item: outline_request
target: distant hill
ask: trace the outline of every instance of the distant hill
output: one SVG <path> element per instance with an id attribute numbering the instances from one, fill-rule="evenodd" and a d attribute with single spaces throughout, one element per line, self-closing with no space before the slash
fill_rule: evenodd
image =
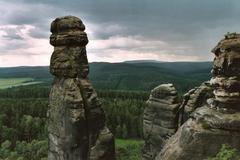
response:
<path id="1" fill-rule="evenodd" d="M 162 63 L 162 61 L 152 60 L 133 60 L 129 61 L 125 61 L 122 63 Z"/>
<path id="2" fill-rule="evenodd" d="M 0 67 L 0 78 L 26 78 L 43 79 L 47 79 L 51 78 L 51 76 L 49 72 L 49 68 L 46 66 L 38 66 L 30 67 L 26 66 L 23 66 L 19 67 Z"/>
<path id="3" fill-rule="evenodd" d="M 158 85 L 162 83 L 174 83 L 181 92 L 184 92 L 193 87 L 198 85 L 203 82 L 210 79 L 210 71 L 212 66 L 212 62 L 163 62 L 159 63 L 146 61 L 135 62 L 133 63 L 125 62 L 121 63 L 117 63 L 95 62 L 90 64 L 90 74 L 89 76 L 94 86 L 98 89 L 121 90 L 145 90 L 149 91 Z M 49 73 L 49 69 L 45 66 L 46 67 L 20 67 L 4 68 L 0 68 L 0 78 L 33 78 L 36 80 L 40 80 L 48 82 L 50 84 L 52 77 Z"/>
<path id="4" fill-rule="evenodd" d="M 208 69 L 212 67 L 212 62 L 166 62 L 150 60 L 142 60 L 138 61 L 139 60 L 135 61 L 127 61 L 123 63 L 128 63 L 132 64 L 148 66 L 153 66 L 163 68 L 169 70 L 176 71 L 182 73 L 187 73 L 192 71 Z"/>

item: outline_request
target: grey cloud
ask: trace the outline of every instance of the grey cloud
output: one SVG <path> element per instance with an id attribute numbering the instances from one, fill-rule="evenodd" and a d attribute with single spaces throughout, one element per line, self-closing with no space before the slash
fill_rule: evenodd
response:
<path id="1" fill-rule="evenodd" d="M 34 38 L 39 38 L 37 39 L 44 38 L 48 38 L 49 36 L 49 32 L 46 32 L 46 29 L 41 28 L 37 27 L 35 28 L 34 28 L 29 31 L 29 35 Z"/>
<path id="2" fill-rule="evenodd" d="M 10 40 L 23 40 L 23 38 L 21 35 L 20 37 L 19 30 L 15 28 L 8 28 L 3 30 L 6 32 L 6 35 L 3 35 L 3 38 Z"/>
<path id="3" fill-rule="evenodd" d="M 2 44 L 1 45 L 0 51 L 2 55 L 11 53 L 11 51 L 19 49 L 27 48 L 30 47 L 28 43 L 26 42 L 22 32 L 23 28 L 24 29 L 26 28 L 23 26 L 20 26 L 16 27 L 5 27 L 1 28 L 1 32 L 2 31 L 6 34 L 2 35 L 1 39 L 0 39 Z"/>
<path id="4" fill-rule="evenodd" d="M 3 20 L 2 19 L 1 23 L 6 24 L 20 25 L 27 24 L 40 24 L 40 25 L 48 19 L 53 16 L 57 16 L 54 14 L 56 13 L 57 15 L 58 9 L 57 7 L 45 4 L 41 4 L 37 3 L 33 4 L 29 3 L 21 3 L 21 1 L 13 1 L 10 3 L 8 3 L 12 1 L 10 0 L 9 2 L 1 2 L 0 0 L 1 5 L 0 7 L 5 13 L 2 15 L 0 15 Z"/>
<path id="5" fill-rule="evenodd" d="M 240 31 L 240 24 L 239 20 L 240 10 L 240 0 L 234 0 L 156 0 L 100 0 L 73 0 L 69 1 L 63 0 L 43 0 L 39 1 L 31 0 L 9 0 L 8 3 L 19 4 L 20 8 L 14 8 L 14 11 L 5 15 L 4 21 L 9 24 L 30 24 L 37 27 L 29 32 L 30 36 L 37 38 L 47 38 L 49 35 L 49 24 L 55 17 L 72 14 L 82 18 L 87 27 L 93 24 L 98 27 L 94 31 L 94 36 L 99 39 L 107 39 L 114 35 L 128 36 L 131 35 L 138 35 L 142 36 L 147 40 L 162 40 L 167 42 L 172 45 L 181 46 L 189 46 L 193 48 L 192 52 L 186 51 L 186 55 L 197 55 L 205 59 L 211 59 L 210 50 L 221 37 L 227 32 Z M 109 30 L 105 28 L 116 25 L 124 29 Z"/>
<path id="6" fill-rule="evenodd" d="M 21 40 L 22 41 L 16 40 L 6 43 L 6 45 L 0 48 L 1 55 L 10 54 L 12 54 L 12 51 L 20 49 L 22 49 L 30 47 L 28 44 Z M 20 53 L 18 54 L 22 54 L 24 53 Z"/>
<path id="7" fill-rule="evenodd" d="M 73 13 L 87 20 L 95 23 L 100 26 L 104 23 L 118 24 L 128 28 L 128 32 L 124 32 L 121 34 L 142 34 L 147 37 L 159 38 L 160 36 L 167 39 L 172 39 L 172 33 L 174 38 L 177 36 L 185 38 L 189 38 L 202 32 L 206 28 L 214 28 L 220 25 L 227 25 L 239 16 L 240 12 L 236 6 L 240 3 L 236 0 L 232 0 L 228 1 L 224 0 L 203 0 L 199 1 L 189 0 L 173 0 L 169 1 L 165 0 L 153 0 L 149 1 L 141 0 L 135 0 L 131 1 L 127 0 L 103 0 L 99 1 L 87 0 L 89 1 L 79 0 L 64 1 L 56 0 L 44 1 L 25 0 L 24 3 L 31 4 L 31 6 L 43 5 L 44 6 L 51 6 L 52 10 L 47 10 L 40 7 L 43 13 L 41 13 L 37 10 L 30 10 L 28 14 L 24 13 L 21 18 L 21 14 L 15 16 L 12 20 L 12 22 L 16 22 L 21 21 L 21 23 L 40 21 L 47 17 L 52 17 L 52 15 L 62 15 L 61 13 Z M 110 36 L 105 33 L 103 27 L 102 36 L 99 32 L 99 38 Z M 58 8 L 57 14 L 53 7 Z M 36 16 L 35 13 L 39 13 Z M 29 17 L 23 17 L 27 15 Z"/>

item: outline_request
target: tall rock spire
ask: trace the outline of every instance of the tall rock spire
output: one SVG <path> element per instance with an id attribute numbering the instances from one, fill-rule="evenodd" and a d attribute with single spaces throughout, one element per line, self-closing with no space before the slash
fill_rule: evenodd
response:
<path id="1" fill-rule="evenodd" d="M 54 20 L 51 25 L 51 30 L 52 34 L 50 37 L 50 44 L 54 46 L 54 51 L 51 57 L 50 69 L 51 74 L 55 76 L 52 86 L 49 99 L 48 124 L 49 151 L 48 158 L 50 160 L 115 160 L 115 155 L 114 140 L 113 136 L 106 126 L 105 123 L 105 115 L 98 97 L 88 78 L 89 68 L 86 52 L 86 46 L 88 42 L 87 34 L 84 32 L 85 26 L 79 18 L 72 16 L 66 16 Z"/>
<path id="2" fill-rule="evenodd" d="M 210 83 L 213 87 L 214 91 L 213 90 L 214 97 L 207 100 L 208 103 L 197 109 L 191 114 L 189 119 L 179 128 L 175 135 L 172 136 L 161 151 L 155 160 L 202 160 L 217 154 L 223 144 L 227 144 L 239 150 L 240 150 L 240 82 L 240 34 L 233 33 L 231 34 L 227 34 L 224 39 L 220 41 L 213 51 L 215 55 L 213 68 L 212 72 L 213 76 Z"/>
<path id="3" fill-rule="evenodd" d="M 178 110 L 180 104 L 179 104 L 177 92 L 175 88 L 172 84 L 162 84 L 152 90 L 148 102 L 147 100 L 147 105 L 144 111 L 143 120 L 143 131 L 145 143 L 143 150 L 143 160 L 154 160 L 156 156 L 160 151 L 166 142 L 168 138 L 172 136 L 176 131 L 177 130 Z"/>
<path id="4" fill-rule="evenodd" d="M 214 92 L 215 98 L 211 106 L 212 107 L 218 110 L 225 112 L 236 112 L 240 111 L 240 34 L 232 33 L 231 34 L 227 34 L 224 39 L 219 42 L 218 45 L 211 51 L 215 54 L 214 65 L 212 71 L 213 76 L 211 80 L 211 83 L 214 87 Z"/>

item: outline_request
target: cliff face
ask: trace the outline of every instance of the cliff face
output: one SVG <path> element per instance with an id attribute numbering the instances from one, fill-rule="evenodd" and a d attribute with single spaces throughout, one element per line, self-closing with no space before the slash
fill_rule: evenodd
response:
<path id="1" fill-rule="evenodd" d="M 211 107 L 215 108 L 218 110 L 229 112 L 233 112 L 234 113 L 239 111 L 240 109 L 240 34 L 233 33 L 225 36 L 225 39 L 221 40 L 218 44 L 212 51 L 215 55 L 214 64 L 212 71 L 213 77 L 211 80 L 211 84 L 215 87 L 214 92 L 215 97 L 214 101 L 211 105 Z"/>
<path id="2" fill-rule="evenodd" d="M 202 106 L 207 104 L 207 99 L 212 98 L 213 96 L 213 89 L 209 82 L 204 82 L 198 87 L 196 87 L 187 92 L 183 97 L 183 100 L 179 109 L 179 118 L 178 125 L 179 127 L 190 118 L 191 114 L 198 108 Z"/>
<path id="3" fill-rule="evenodd" d="M 163 84 L 153 89 L 150 96 L 145 109 L 144 111 L 143 122 L 143 129 L 145 144 L 143 150 L 143 159 L 146 160 L 153 160 L 162 148 L 168 138 L 172 136 L 176 131 L 177 127 L 177 124 L 178 114 L 177 114 L 179 106 L 177 94 L 176 90 L 172 84 Z"/>
<path id="4" fill-rule="evenodd" d="M 51 30 L 52 34 L 50 38 L 50 44 L 54 46 L 54 51 L 51 58 L 50 71 L 55 77 L 52 86 L 49 99 L 49 109 L 48 113 L 49 125 L 48 129 L 49 149 L 48 160 L 113 160 L 115 159 L 114 139 L 113 136 L 106 126 L 105 123 L 105 115 L 100 102 L 95 91 L 92 86 L 88 78 L 89 67 L 86 52 L 86 46 L 88 42 L 87 34 L 84 32 L 85 26 L 79 18 L 70 16 L 55 19 L 51 25 Z"/>
<path id="5" fill-rule="evenodd" d="M 189 119 L 179 128 L 175 135 L 170 138 L 164 147 L 156 158 L 156 160 L 201 160 L 214 155 L 217 153 L 223 144 L 227 144 L 239 150 L 240 148 L 240 108 L 240 69 L 240 34 L 227 34 L 224 39 L 219 42 L 217 46 L 213 50 L 215 56 L 213 70 L 212 69 L 213 76 L 210 82 L 213 87 L 214 91 L 213 90 L 214 97 L 207 100 L 208 103 L 197 109 L 191 114 Z"/>

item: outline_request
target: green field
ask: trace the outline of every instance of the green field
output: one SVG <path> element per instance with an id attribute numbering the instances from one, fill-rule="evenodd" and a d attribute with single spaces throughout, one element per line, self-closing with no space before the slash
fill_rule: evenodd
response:
<path id="1" fill-rule="evenodd" d="M 142 150 L 143 144 L 144 144 L 143 140 L 126 139 L 116 139 L 116 150 L 117 160 L 141 160 Z"/>
<path id="2" fill-rule="evenodd" d="M 40 81 L 34 81 L 34 79 L 32 78 L 0 78 L 0 89 L 4 89 L 18 86 L 26 85 L 37 84 L 42 82 Z"/>
<path id="3" fill-rule="evenodd" d="M 148 91 L 148 92 L 160 84 L 167 83 L 173 83 L 177 89 L 178 93 L 182 94 L 195 87 L 200 85 L 203 82 L 210 79 L 211 75 L 210 73 L 212 66 L 212 62 L 173 62 L 149 63 L 151 62 L 143 63 L 136 62 L 132 63 L 117 63 L 95 62 L 89 64 L 90 68 L 89 78 L 91 81 L 95 89 L 100 90 L 123 90 Z M 32 78 L 37 81 L 41 81 L 49 85 L 50 85 L 54 77 L 50 74 L 48 66 L 37 66 L 33 67 L 24 67 L 0 68 L 0 78 Z"/>

